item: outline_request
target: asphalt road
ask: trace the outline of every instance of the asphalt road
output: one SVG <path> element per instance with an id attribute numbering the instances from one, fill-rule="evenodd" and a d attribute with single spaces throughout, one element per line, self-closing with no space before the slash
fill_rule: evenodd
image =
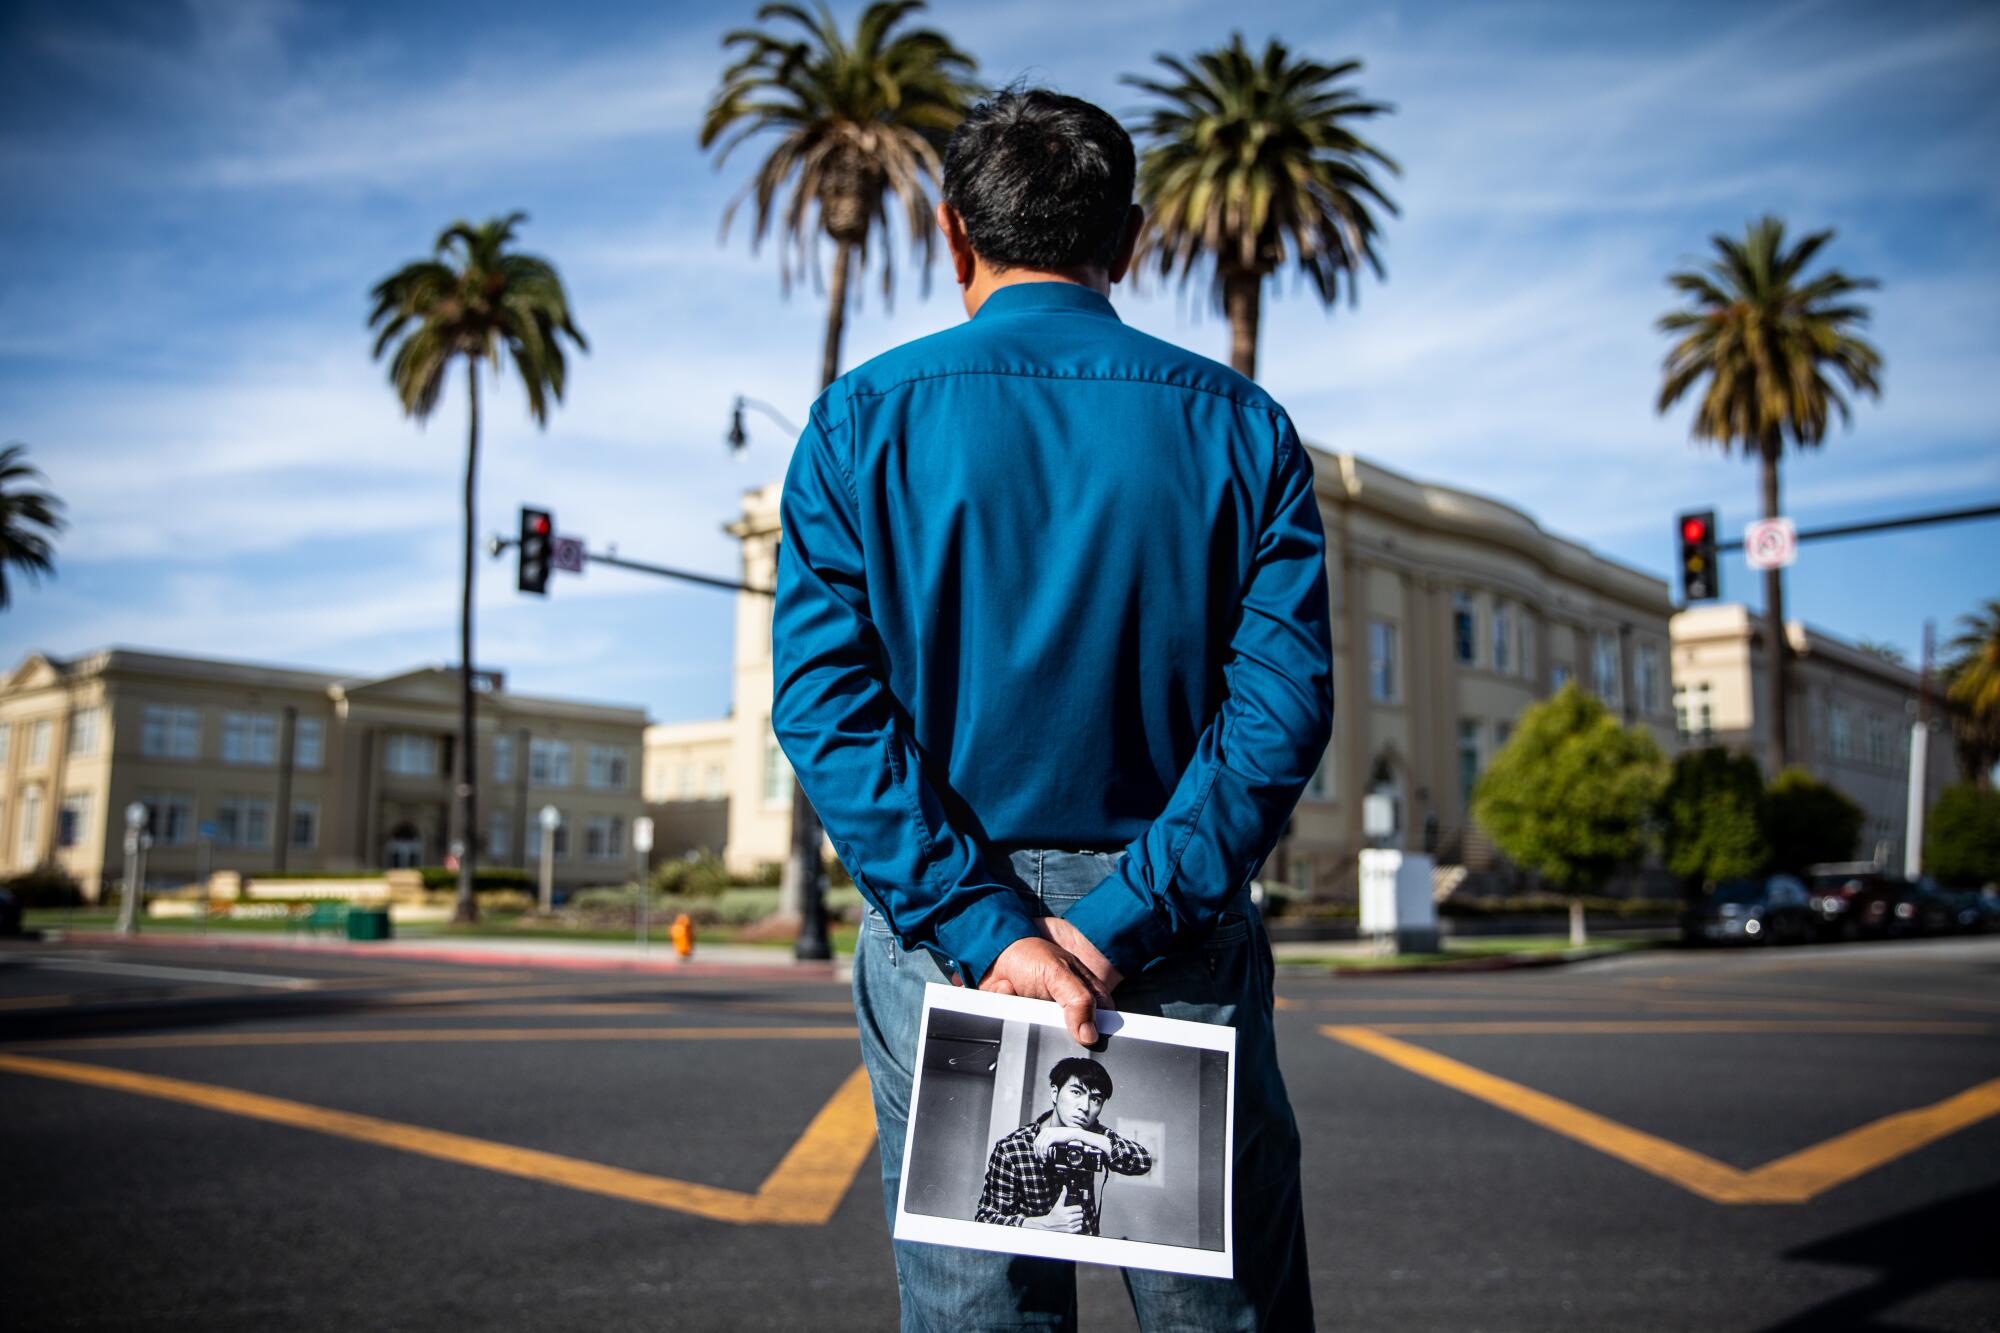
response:
<path id="1" fill-rule="evenodd" d="M 893 1329 L 895 1298 L 865 1096 L 844 988 L 825 980 L 596 974 L 233 950 L 16 944 L 0 948 L 0 1293 L 8 1328 L 383 1329 Z M 1406 1330 L 2000 1329 L 2000 939 L 1614 958 L 1572 968 L 1445 976 L 1280 978 L 1282 1056 L 1303 1131 L 1315 1292 L 1324 1328 Z M 1116 1270 L 1080 1269 L 1085 1328 L 1131 1328 Z"/>

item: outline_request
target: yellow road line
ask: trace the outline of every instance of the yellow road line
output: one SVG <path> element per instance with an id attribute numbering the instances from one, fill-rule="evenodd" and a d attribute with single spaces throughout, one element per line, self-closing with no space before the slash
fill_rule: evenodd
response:
<path id="1" fill-rule="evenodd" d="M 148 1096 L 345 1138 L 628 1201 L 737 1224 L 823 1225 L 838 1207 L 875 1136 L 866 1070 L 856 1068 L 811 1122 L 805 1132 L 755 1194 L 663 1177 L 364 1115 L 180 1079 L 34 1057 L 0 1054 L 0 1070 Z"/>
<path id="2" fill-rule="evenodd" d="M 338 1030 L 272 1033 L 206 1033 L 74 1038 L 13 1045 L 11 1050 L 182 1048 L 442 1042 L 489 1042 L 578 1040 L 852 1040 L 858 1032 L 855 1027 L 812 1026 L 806 1027 L 680 1027 L 658 1028 L 622 1027 L 391 1029 Z"/>
<path id="3" fill-rule="evenodd" d="M 1716 1203 L 1803 1203 L 1836 1186 L 2000 1112 L 2000 1079 L 1991 1080 L 1929 1107 L 1894 1114 L 1751 1171 L 1743 1171 L 1662 1138 L 1632 1128 L 1562 1100 L 1403 1041 L 1369 1027 L 1326 1025 L 1321 1030 L 1326 1036 L 1497 1107 L 1652 1174 Z"/>
<path id="4" fill-rule="evenodd" d="M 1367 1024 L 1372 1032 L 1443 1035 L 1623 1034 L 1719 1034 L 1786 1033 L 1853 1034 L 1882 1033 L 1956 1035 L 1984 1035 L 1994 1030 L 1991 1024 L 1966 1020 L 1734 1020 L 1712 1019 L 1637 1019 L 1629 1020 L 1503 1020 L 1452 1022 L 1388 1022 Z"/>

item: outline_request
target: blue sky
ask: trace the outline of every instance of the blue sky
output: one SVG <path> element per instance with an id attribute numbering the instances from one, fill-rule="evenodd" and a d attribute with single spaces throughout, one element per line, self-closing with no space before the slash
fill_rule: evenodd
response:
<path id="1" fill-rule="evenodd" d="M 722 532 L 745 490 L 782 476 L 792 441 L 753 416 L 751 449 L 733 460 L 721 442 L 732 395 L 747 392 L 799 419 L 815 390 L 825 303 L 810 287 L 781 298 L 774 250 L 718 237 L 719 215 L 755 160 L 748 146 L 718 174 L 694 141 L 725 31 L 754 6 L 188 3 L 13 3 L 0 12 L 0 439 L 23 441 L 70 507 L 57 576 L 0 613 L 0 659 L 121 644 L 370 673 L 454 659 L 465 400 L 456 382 L 426 429 L 403 418 L 369 349 L 366 290 L 456 220 L 527 210 L 520 244 L 558 264 L 591 347 L 545 432 L 532 427 L 511 377 L 486 390 L 480 530 L 508 529 L 521 502 L 552 506 L 562 528 L 635 558 L 733 575 L 736 544 Z M 1329 311 L 1288 284 L 1266 307 L 1261 374 L 1313 442 L 1518 503 L 1549 528 L 1667 577 L 1673 512 L 1713 502 L 1731 536 L 1756 512 L 1755 469 L 1687 441 L 1688 409 L 1655 415 L 1667 272 L 1705 257 L 1709 237 L 1771 210 L 1797 230 L 1836 228 L 1825 262 L 1881 280 L 1870 335 L 1885 354 L 1884 393 L 1816 453 L 1787 461 L 1785 508 L 1807 527 L 2000 499 L 2000 11 L 1983 4 L 1618 5 L 1570 4 L 940 3 L 928 17 L 976 55 L 988 81 L 1040 81 L 1132 113 L 1143 101 L 1117 77 L 1244 32 L 1329 59 L 1361 57 L 1360 90 L 1397 106 L 1371 133 L 1403 166 L 1382 248 L 1388 279 Z M 522 690 L 643 704 L 658 721 L 718 716 L 729 706 L 730 596 L 603 569 L 559 579 L 546 602 L 515 593 L 510 562 L 481 562 L 478 658 Z M 1926 616 L 1950 622 L 2000 586 L 2000 522 L 1810 545 L 1788 581 L 1789 610 L 1830 630 L 1916 648 Z M 849 325 L 847 364 L 963 317 L 942 268 L 926 300 L 902 252 L 896 304 L 886 312 L 871 279 Z M 1226 355 L 1226 326 L 1201 301 L 1154 282 L 1115 295 L 1129 321 L 1212 355 Z M 1752 576 L 1727 560 L 1724 595 L 1758 600 Z"/>

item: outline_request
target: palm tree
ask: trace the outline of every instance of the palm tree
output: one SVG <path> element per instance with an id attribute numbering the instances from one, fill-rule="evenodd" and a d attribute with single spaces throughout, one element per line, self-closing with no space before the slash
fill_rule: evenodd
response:
<path id="1" fill-rule="evenodd" d="M 813 14 L 793 3 L 769 3 L 757 10 L 758 22 L 793 25 L 803 35 L 744 28 L 727 33 L 722 45 L 742 52 L 724 72 L 700 128 L 700 145 L 707 149 L 728 134 L 715 154 L 718 170 L 737 146 L 767 129 L 781 136 L 723 217 L 724 235 L 740 203 L 755 199 L 753 246 L 763 241 L 783 196 L 781 280 L 787 293 L 795 274 L 817 273 L 818 238 L 823 233 L 835 244 L 821 385 L 837 378 L 851 267 L 867 263 L 870 235 L 883 234 L 883 299 L 893 295 L 894 266 L 888 252 L 891 206 L 902 214 L 925 278 L 934 249 L 929 192 L 941 181 L 941 148 L 981 89 L 969 78 L 977 63 L 931 28 L 892 32 L 907 15 L 924 8 L 923 0 L 877 0 L 862 13 L 850 42 L 822 3 Z"/>
<path id="2" fill-rule="evenodd" d="M 1835 269 L 1804 280 L 1803 269 L 1834 234 L 1831 229 L 1812 233 L 1787 250 L 1782 221 L 1769 215 L 1750 225 L 1741 242 L 1719 234 L 1710 237 L 1717 254 L 1703 271 L 1676 271 L 1667 281 L 1691 303 L 1658 319 L 1659 331 L 1683 335 L 1666 356 L 1656 411 L 1665 414 L 1698 380 L 1708 379 L 1692 424 L 1692 436 L 1760 460 L 1764 518 L 1779 517 L 1779 461 L 1787 438 L 1798 448 L 1817 447 L 1825 437 L 1830 405 L 1851 425 L 1849 401 L 1828 378 L 1829 370 L 1855 392 L 1879 398 L 1880 352 L 1853 332 L 1869 321 L 1868 309 L 1850 300 L 1855 292 L 1880 286 L 1874 279 L 1852 279 Z M 1770 668 L 1767 682 L 1772 774 L 1787 767 L 1785 662 L 1789 649 L 1784 630 L 1782 571 L 1774 568 L 1765 573 Z"/>
<path id="3" fill-rule="evenodd" d="M 26 447 L 16 441 L 0 449 L 0 610 L 10 606 L 11 592 L 7 578 L 7 567 L 16 565 L 36 583 L 44 573 L 54 576 L 51 537 L 66 525 L 60 513 L 64 503 L 51 493 L 23 488 L 29 481 L 42 479 L 40 471 L 25 462 Z"/>
<path id="4" fill-rule="evenodd" d="M 369 326 L 381 326 L 372 354 L 377 359 L 397 341 L 388 376 L 406 414 L 424 423 L 435 407 L 454 357 L 464 358 L 469 399 L 469 431 L 463 495 L 464 541 L 461 611 L 461 730 L 458 753 L 463 838 L 455 921 L 477 920 L 474 879 L 477 839 L 472 623 L 475 526 L 475 492 L 479 438 L 478 365 L 484 359 L 498 375 L 503 345 L 520 375 L 534 421 L 545 428 L 549 396 L 561 401 L 566 373 L 562 335 L 587 352 L 587 343 L 572 321 L 564 288 L 554 268 L 542 258 L 508 251 L 516 224 L 527 216 L 518 211 L 474 227 L 461 219 L 438 236 L 434 258 L 410 263 L 375 286 Z"/>
<path id="5" fill-rule="evenodd" d="M 902 215 L 925 281 L 934 249 L 930 193 L 940 182 L 942 144 L 981 90 L 970 78 L 976 62 L 930 28 L 893 31 L 906 16 L 925 7 L 920 0 L 876 0 L 861 14 L 850 42 L 824 5 L 764 4 L 756 18 L 778 30 L 745 29 L 728 32 L 722 44 L 741 53 L 723 73 L 700 130 L 701 147 L 716 146 L 718 170 L 738 144 L 768 129 L 780 137 L 722 218 L 723 235 L 744 199 L 755 200 L 754 249 L 781 211 L 781 282 L 788 293 L 795 274 L 816 273 L 821 234 L 833 240 L 834 252 L 821 374 L 822 389 L 838 377 L 851 267 L 867 262 L 870 236 L 881 233 L 884 300 L 893 294 L 893 263 L 889 248 L 891 207 Z M 827 958 L 821 824 L 795 779 L 792 806 L 792 838 L 781 897 L 783 914 L 801 917 L 798 957 Z"/>
<path id="6" fill-rule="evenodd" d="M 1399 176 L 1399 165 L 1355 132 L 1354 122 L 1394 110 L 1389 104 L 1363 100 L 1339 82 L 1363 67 L 1358 59 L 1328 65 L 1293 56 L 1273 38 L 1259 58 L 1247 49 L 1239 32 L 1226 47 L 1200 53 L 1189 63 L 1165 54 L 1155 57 L 1173 76 L 1165 81 L 1128 76 L 1122 80 L 1162 99 L 1137 128 L 1150 142 L 1139 162 L 1139 195 L 1148 213 L 1134 264 L 1153 263 L 1163 277 L 1179 270 L 1183 283 L 1212 260 L 1214 298 L 1231 325 L 1233 368 L 1254 378 L 1263 281 L 1290 261 L 1310 279 L 1323 304 L 1332 304 L 1344 282 L 1351 306 L 1357 295 L 1356 274 L 1363 262 L 1382 278 L 1372 202 L 1393 215 L 1399 211 L 1368 174 L 1372 162 Z"/>
<path id="7" fill-rule="evenodd" d="M 1990 787 L 1994 766 L 2000 762 L 2000 599 L 1987 599 L 1978 611 L 1959 618 L 1962 631 L 1946 646 L 1952 655 L 1943 672 L 1946 699 L 1951 707 L 1961 765 L 1972 780 L 1982 787 Z"/>

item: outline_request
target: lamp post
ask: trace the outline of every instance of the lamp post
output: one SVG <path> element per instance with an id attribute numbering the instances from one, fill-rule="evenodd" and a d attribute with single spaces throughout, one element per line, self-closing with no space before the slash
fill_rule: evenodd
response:
<path id="1" fill-rule="evenodd" d="M 822 825 L 795 776 L 792 804 L 792 833 L 780 901 L 782 911 L 789 911 L 795 903 L 799 914 L 799 930 L 794 956 L 801 960 L 826 960 L 832 957 L 824 895 L 826 878 L 821 862 Z M 784 416 L 763 402 L 740 395 L 734 401 L 730 428 L 725 438 L 733 454 L 738 454 L 746 447 L 749 440 L 742 421 L 745 408 L 755 408 L 795 436 L 800 432 Z"/>
<path id="2" fill-rule="evenodd" d="M 541 912 L 546 915 L 553 910 L 553 877 L 554 835 L 561 822 L 560 811 L 551 804 L 545 804 L 538 813 L 538 821 L 541 832 L 539 871 L 539 899 Z"/>
<path id="3" fill-rule="evenodd" d="M 650 919 L 650 887 L 646 871 L 648 856 L 653 844 L 654 823 L 650 817 L 641 816 L 635 819 L 632 826 L 632 840 L 637 866 L 636 884 L 638 912 L 638 941 L 643 952 L 648 946 Z"/>
<path id="4" fill-rule="evenodd" d="M 140 860 L 148 815 L 147 807 L 140 801 L 133 801 L 125 809 L 126 832 L 124 841 L 125 861 L 125 876 L 124 895 L 117 929 L 120 934 L 135 934 L 139 927 L 138 901 L 142 890 L 142 869 Z"/>

